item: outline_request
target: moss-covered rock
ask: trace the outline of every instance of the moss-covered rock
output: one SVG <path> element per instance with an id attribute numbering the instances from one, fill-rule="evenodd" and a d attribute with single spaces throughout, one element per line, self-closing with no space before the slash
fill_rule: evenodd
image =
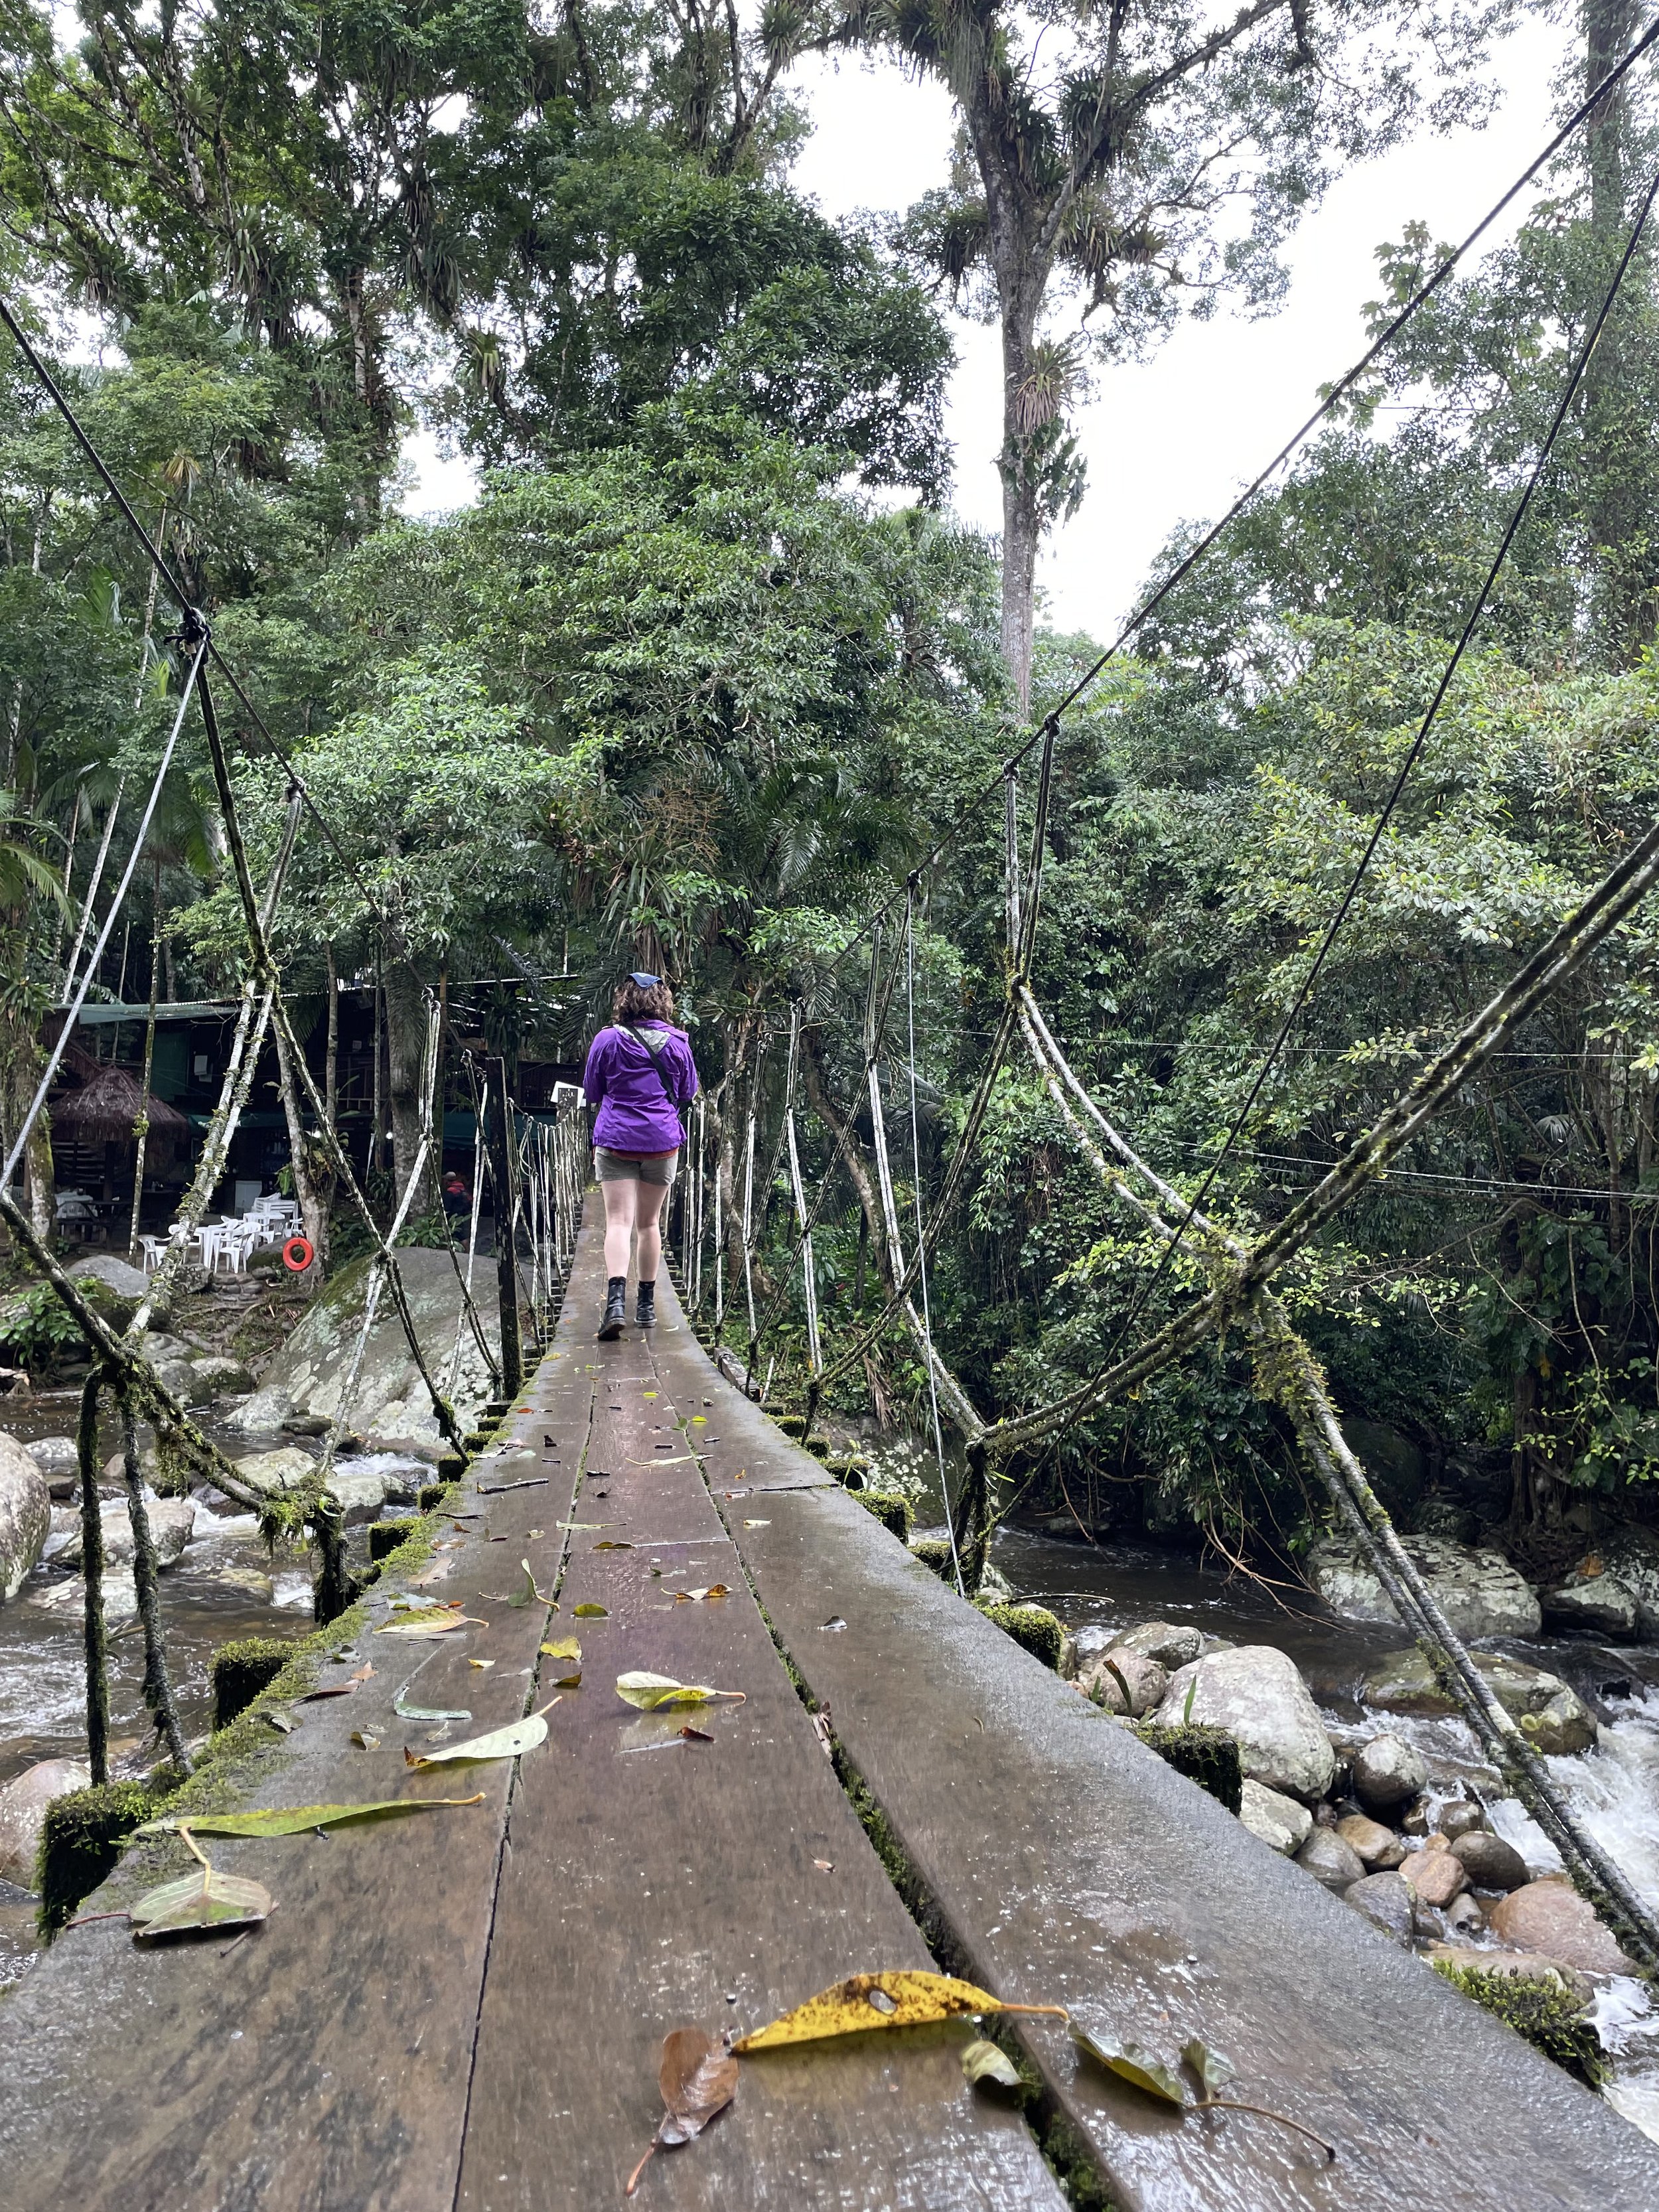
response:
<path id="1" fill-rule="evenodd" d="M 1607 2065 L 1597 2029 L 1584 2017 L 1582 2001 L 1571 1990 L 1534 1979 L 1524 1979 L 1437 1960 L 1435 1969 L 1462 1992 L 1507 2024 L 1541 2053 L 1592 2090 L 1599 2090 L 1607 2078 Z"/>
<path id="2" fill-rule="evenodd" d="M 46 1809 L 40 1843 L 36 1882 L 40 1899 L 37 1918 L 42 1939 L 49 1942 L 74 1916 L 81 1903 L 98 1887 L 118 1863 L 125 1841 L 139 1825 L 156 1816 L 178 1784 L 170 1778 L 163 1782 L 115 1782 L 71 1791 L 53 1800 Z"/>
<path id="3" fill-rule="evenodd" d="M 924 1538 L 913 1542 L 909 1547 L 912 1555 L 945 1581 L 954 1583 L 953 1555 L 949 1540 L 945 1538 Z"/>
<path id="4" fill-rule="evenodd" d="M 279 1674 L 295 1653 L 292 1642 L 269 1638 L 252 1638 L 227 1644 L 215 1653 L 211 1664 L 214 1729 L 224 1729 L 241 1714 Z"/>
<path id="5" fill-rule="evenodd" d="M 367 1528 L 368 1556 L 371 1564 L 382 1561 L 410 1539 L 421 1527 L 420 1520 L 413 1517 L 401 1517 L 369 1524 Z"/>
<path id="6" fill-rule="evenodd" d="M 805 1419 L 801 1414 L 791 1413 L 781 1413 L 774 1416 L 776 1425 L 784 1434 L 798 1441 L 805 1436 L 806 1425 Z"/>
<path id="7" fill-rule="evenodd" d="M 902 1493 L 875 1492 L 860 1489 L 854 1493 L 860 1503 L 896 1537 L 908 1544 L 915 1520 L 914 1506 Z"/>
<path id="8" fill-rule="evenodd" d="M 1146 1720 L 1134 1724 L 1133 1733 L 1173 1767 L 1201 1787 L 1237 1817 L 1242 1804 L 1243 1774 L 1239 1747 L 1236 1739 L 1221 1728 L 1199 1723 L 1168 1726 Z"/>
<path id="9" fill-rule="evenodd" d="M 860 1454 L 850 1453 L 830 1455 L 824 1459 L 825 1470 L 845 1487 L 855 1492 L 866 1489 L 871 1462 Z"/>
<path id="10" fill-rule="evenodd" d="M 1020 1648 L 1059 1674 L 1060 1654 L 1066 1645 L 1066 1626 L 1058 1613 L 1050 1613 L 1046 1605 L 996 1605 L 985 1597 L 973 1601 L 988 1620 L 994 1622 L 1006 1636 L 1012 1636 Z"/>

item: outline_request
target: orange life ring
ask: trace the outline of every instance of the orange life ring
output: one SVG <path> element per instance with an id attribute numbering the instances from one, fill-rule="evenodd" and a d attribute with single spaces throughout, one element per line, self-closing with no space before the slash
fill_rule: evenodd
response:
<path id="1" fill-rule="evenodd" d="M 283 1249 L 283 1259 L 285 1265 L 291 1272 L 299 1273 L 306 1271 L 313 1263 L 314 1256 L 313 1249 L 308 1239 L 302 1236 L 296 1235 L 287 1241 Z"/>

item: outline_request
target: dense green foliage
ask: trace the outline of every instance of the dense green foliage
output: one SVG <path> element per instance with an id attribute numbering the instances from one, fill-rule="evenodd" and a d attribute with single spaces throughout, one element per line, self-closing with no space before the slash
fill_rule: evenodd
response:
<path id="1" fill-rule="evenodd" d="M 950 517 L 942 378 L 951 355 L 929 281 L 988 270 L 1012 314 L 996 196 L 1030 155 L 1031 239 L 1063 208 L 1021 307 L 1024 407 L 1004 459 L 1033 529 L 1075 491 L 1066 411 L 1082 398 L 1080 356 L 1040 351 L 1040 314 L 1068 285 L 1107 354 L 1230 290 L 1264 305 L 1297 209 L 1354 153 L 1401 130 L 1431 83 L 1417 46 L 1365 58 L 1369 31 L 1433 27 L 1413 8 L 1241 17 L 1210 70 L 1184 15 L 1139 27 L 1096 73 L 1087 21 L 1049 82 L 1022 92 L 1005 143 L 979 148 L 894 243 L 820 214 L 788 183 L 790 59 L 812 43 L 895 45 L 951 84 L 971 133 L 1014 48 L 994 9 L 958 51 L 944 15 L 769 10 L 730 41 L 711 15 L 626 2 L 562 9 L 555 28 L 501 0 L 434 10 L 228 1 L 154 19 L 84 0 L 74 42 L 27 0 L 0 12 L 0 177 L 12 214 L 2 272 L 328 825 L 307 817 L 273 937 L 296 1005 L 319 1019 L 330 981 L 380 981 L 396 1175 L 407 1173 L 428 995 L 441 988 L 495 1045 L 568 1065 L 620 967 L 676 978 L 707 1083 L 728 1234 L 751 1108 L 760 1132 L 755 1290 L 781 1391 L 805 1380 L 787 1176 L 775 1146 L 799 1015 L 798 1115 L 811 1185 L 845 1148 L 814 1237 L 825 1331 L 833 1342 L 884 1297 L 862 1039 L 874 945 L 878 1055 L 906 1248 L 939 1185 L 1001 1005 L 1003 816 L 994 772 L 1015 733 L 1025 647 L 1010 640 L 1005 554 Z M 1438 296 L 1346 411 L 1065 720 L 1056 757 L 1034 986 L 1077 1068 L 1141 1150 L 1194 1192 L 1342 896 L 1537 451 L 1618 256 L 1654 134 L 1636 96 L 1609 104 L 1509 245 Z M 1282 1285 L 1343 1407 L 1393 1433 L 1396 1504 L 1437 1502 L 1547 1545 L 1659 1469 L 1654 923 L 1638 918 L 1299 1262 Z M 1211 1194 L 1241 1230 L 1272 1222 L 1558 921 L 1649 819 L 1658 800 L 1652 268 L 1640 255 L 1495 596 L 1304 1016 Z M 134 796 L 177 710 L 177 617 L 81 456 L 9 353 L 0 371 L 0 1135 L 16 1128 L 40 1067 L 40 1022 L 131 854 Z M 996 1084 L 968 1194 L 931 1270 L 940 1344 L 986 1415 L 1049 1398 L 1190 1297 L 1179 1260 L 1147 1293 L 1152 1250 L 1108 1201 L 1018 1054 Z M 1280 1418 L 1233 1338 L 1169 1370 L 1012 1472 L 1092 1525 L 1304 1541 L 1316 1516 Z M 126 910 L 94 976 L 104 997 L 234 991 L 246 948 L 198 722 L 189 720 Z M 257 874 L 282 845 L 289 787 L 266 741 L 227 696 L 240 808 Z M 404 511 L 402 441 L 434 423 L 484 471 L 475 503 L 447 520 Z M 832 1411 L 927 1419 L 925 1376 L 909 1335 L 890 1329 L 832 1395 Z M 1089 640 L 1038 635 L 1031 685 L 1039 712 L 1094 656 Z M 1430 258 L 1419 225 L 1383 249 L 1380 319 Z M 1594 3 L 1565 98 L 1626 34 Z M 1127 81 L 1162 55 L 1183 67 L 1100 134 Z M 1436 18 L 1466 64 L 1503 12 Z M 1178 170 L 1220 166 L 1155 222 L 1151 203 Z M 908 878 L 915 893 L 915 1004 L 902 945 Z M 1220 246 L 1222 209 L 1248 202 L 1241 235 Z"/>

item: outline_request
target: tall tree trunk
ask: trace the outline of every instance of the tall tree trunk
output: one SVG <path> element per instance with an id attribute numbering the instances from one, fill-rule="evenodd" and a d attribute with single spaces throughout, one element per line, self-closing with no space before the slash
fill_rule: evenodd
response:
<path id="1" fill-rule="evenodd" d="M 1040 481 L 1033 452 L 1031 379 L 1037 327 L 1048 271 L 1003 193 L 991 195 L 992 257 L 999 294 L 1003 368 L 1002 445 L 997 458 L 1003 493 L 1002 580 L 1000 640 L 1003 654 L 1014 684 L 1022 715 L 1030 713 L 1036 568 L 1042 531 Z"/>
<path id="2" fill-rule="evenodd" d="M 325 945 L 327 997 L 325 1098 L 326 1117 L 330 1129 L 337 1133 L 338 1018 L 338 982 L 331 945 Z"/>
<path id="3" fill-rule="evenodd" d="M 397 1200 L 400 1205 L 419 1150 L 422 1120 L 421 1082 L 428 1028 L 426 995 L 404 960 L 392 961 L 384 981 L 386 1018 L 388 1091 L 393 1145 L 393 1160 Z M 412 1214 L 428 1211 L 432 1203 L 432 1170 L 429 1164 L 423 1176 L 424 1188 L 416 1191 L 410 1207 Z"/>

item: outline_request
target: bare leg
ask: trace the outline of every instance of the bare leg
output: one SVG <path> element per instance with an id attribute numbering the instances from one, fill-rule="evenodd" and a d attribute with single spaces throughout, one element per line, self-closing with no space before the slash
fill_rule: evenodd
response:
<path id="1" fill-rule="evenodd" d="M 636 1224 L 639 1281 L 655 1282 L 660 1268 L 662 1246 L 661 1218 L 669 1191 L 667 1186 L 641 1183 L 636 1186 L 639 1194 Z"/>
<path id="2" fill-rule="evenodd" d="M 607 1277 L 626 1276 L 629 1271 L 631 1243 L 635 1222 L 637 1195 L 641 1187 L 635 1179 L 605 1181 L 600 1185 L 605 1204 L 606 1222 L 605 1247 Z"/>

